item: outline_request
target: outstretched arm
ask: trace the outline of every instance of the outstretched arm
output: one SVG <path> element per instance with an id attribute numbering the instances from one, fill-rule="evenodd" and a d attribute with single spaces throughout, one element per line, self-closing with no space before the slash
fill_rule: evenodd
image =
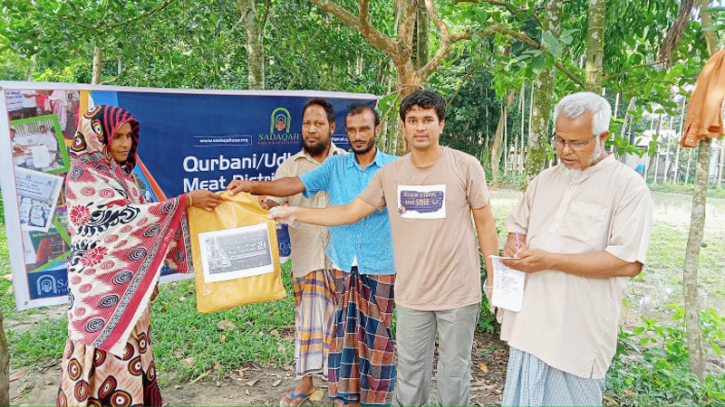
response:
<path id="1" fill-rule="evenodd" d="M 275 219 L 282 223 L 300 222 L 324 226 L 337 226 L 345 224 L 351 224 L 368 215 L 375 211 L 375 207 L 367 203 L 359 198 L 355 198 L 352 202 L 343 206 L 333 206 L 325 208 L 317 208 L 295 207 L 280 206 L 272 208 L 270 212 L 270 217 Z"/>
<path id="2" fill-rule="evenodd" d="M 287 177 L 272 181 L 258 181 L 232 180 L 228 185 L 226 189 L 230 191 L 230 195 L 240 192 L 254 193 L 274 196 L 279 197 L 285 197 L 297 194 L 304 191 L 305 187 L 299 177 Z"/>

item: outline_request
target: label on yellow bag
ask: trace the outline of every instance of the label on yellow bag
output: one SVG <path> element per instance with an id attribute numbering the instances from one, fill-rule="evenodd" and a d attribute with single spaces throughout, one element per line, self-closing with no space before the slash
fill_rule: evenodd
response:
<path id="1" fill-rule="evenodd" d="M 267 218 L 268 212 L 261 208 L 256 198 L 246 193 L 239 193 L 231 196 L 225 191 L 219 194 L 225 199 L 214 211 L 207 211 L 193 207 L 188 209 L 198 312 L 203 313 L 223 310 L 243 305 L 280 299 L 287 295 L 282 282 L 275 222 Z"/>

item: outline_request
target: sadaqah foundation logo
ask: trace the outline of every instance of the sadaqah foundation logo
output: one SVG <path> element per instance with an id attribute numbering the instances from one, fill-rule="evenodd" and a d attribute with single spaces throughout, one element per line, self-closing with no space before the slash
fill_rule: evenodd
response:
<path id="1" fill-rule="evenodd" d="M 258 134 L 258 144 L 262 145 L 279 144 L 298 144 L 301 138 L 300 133 L 291 133 L 291 115 L 288 109 L 281 107 L 277 107 L 272 112 L 270 116 L 270 125 L 269 134 Z"/>
<path id="2" fill-rule="evenodd" d="M 270 134 L 275 133 L 275 129 L 278 132 L 284 132 L 289 133 L 290 131 L 291 116 L 290 112 L 286 108 L 279 107 L 272 111 L 271 117 Z"/>

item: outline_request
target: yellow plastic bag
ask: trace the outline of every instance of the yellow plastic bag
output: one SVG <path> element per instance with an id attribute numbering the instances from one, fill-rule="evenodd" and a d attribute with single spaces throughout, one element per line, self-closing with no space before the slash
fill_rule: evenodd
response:
<path id="1" fill-rule="evenodd" d="M 219 194 L 225 199 L 213 212 L 193 207 L 188 209 L 194 271 L 198 312 L 205 313 L 223 310 L 247 304 L 276 300 L 286 297 L 286 292 L 282 282 L 275 222 L 267 218 L 268 212 L 261 208 L 256 198 L 246 193 L 239 193 L 231 196 L 225 191 Z M 199 238 L 199 233 L 219 231 L 260 224 L 266 225 L 269 236 L 269 251 L 273 265 L 273 271 L 253 276 L 214 282 L 205 281 L 204 268 Z"/>

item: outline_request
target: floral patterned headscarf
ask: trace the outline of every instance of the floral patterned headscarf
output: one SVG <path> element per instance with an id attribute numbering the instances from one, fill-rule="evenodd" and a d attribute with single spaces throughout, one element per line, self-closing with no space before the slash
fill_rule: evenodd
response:
<path id="1" fill-rule="evenodd" d="M 118 163 L 128 174 L 132 171 L 137 161 L 137 149 L 139 137 L 139 123 L 128 111 L 119 107 L 99 105 L 83 114 L 78 126 L 78 130 L 71 144 L 72 159 L 97 160 L 102 156 L 110 166 L 115 161 L 112 157 L 108 147 L 119 128 L 126 123 L 130 123 L 132 130 L 132 139 L 133 143 L 126 162 Z"/>

